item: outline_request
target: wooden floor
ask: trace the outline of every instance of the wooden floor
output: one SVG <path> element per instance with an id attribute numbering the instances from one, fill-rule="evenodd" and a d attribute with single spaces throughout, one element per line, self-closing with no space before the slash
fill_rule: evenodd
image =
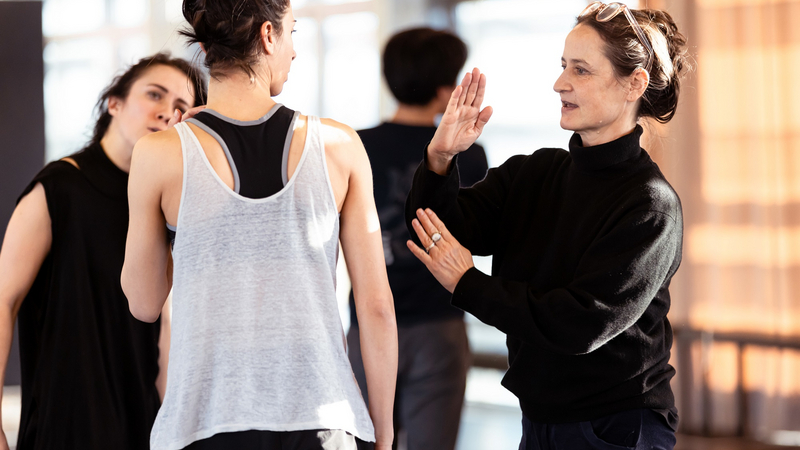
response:
<path id="1" fill-rule="evenodd" d="M 674 450 L 796 450 L 800 448 L 795 446 L 784 446 L 770 445 L 748 439 L 736 438 L 709 438 L 685 435 L 678 435 L 677 444 Z"/>
<path id="2" fill-rule="evenodd" d="M 520 414 L 519 409 L 507 406 L 492 405 L 485 403 L 468 401 L 464 408 L 457 446 L 457 450 L 517 450 L 521 435 Z M 678 434 L 675 450 L 800 450 L 800 446 L 794 447 L 770 445 L 747 439 L 727 438 L 709 438 Z M 19 412 L 19 386 L 5 387 L 3 402 L 3 426 L 13 450 L 16 440 Z"/>

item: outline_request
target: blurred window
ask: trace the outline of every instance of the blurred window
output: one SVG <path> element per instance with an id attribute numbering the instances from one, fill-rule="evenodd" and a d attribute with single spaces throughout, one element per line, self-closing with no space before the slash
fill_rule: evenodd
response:
<path id="1" fill-rule="evenodd" d="M 43 5 L 43 19 L 45 78 L 44 85 L 46 149 L 46 161 L 53 161 L 81 149 L 90 138 L 94 123 L 93 108 L 102 90 L 119 70 L 152 52 L 156 51 L 151 46 L 154 26 L 164 20 L 160 17 L 154 19 L 149 7 L 150 2 L 145 0 L 44 0 Z"/>
<path id="2" fill-rule="evenodd" d="M 300 2 L 292 2 L 297 22 L 293 39 L 297 55 L 282 93 L 275 100 L 303 113 L 331 118 L 357 129 L 371 126 L 379 121 L 380 54 L 378 1 L 307 0 Z"/>

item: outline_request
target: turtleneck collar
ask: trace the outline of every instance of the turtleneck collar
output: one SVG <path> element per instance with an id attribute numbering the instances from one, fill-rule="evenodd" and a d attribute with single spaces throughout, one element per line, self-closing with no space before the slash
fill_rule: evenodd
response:
<path id="1" fill-rule="evenodd" d="M 578 133 L 574 133 L 569 142 L 569 147 L 571 158 L 578 169 L 585 171 L 594 171 L 601 170 L 636 157 L 641 153 L 640 140 L 643 130 L 641 126 L 637 124 L 634 130 L 630 133 L 615 140 L 599 145 L 588 147 L 583 147 L 581 138 Z"/>
<path id="2" fill-rule="evenodd" d="M 94 187 L 110 197 L 127 199 L 127 192 L 128 174 L 115 165 L 108 157 L 102 147 L 99 143 L 89 144 L 83 151 L 71 156 L 77 162 L 81 172 Z"/>

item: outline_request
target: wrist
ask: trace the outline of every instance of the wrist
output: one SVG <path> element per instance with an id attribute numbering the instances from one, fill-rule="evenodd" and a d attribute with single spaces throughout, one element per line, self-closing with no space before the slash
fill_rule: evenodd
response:
<path id="1" fill-rule="evenodd" d="M 393 426 L 391 429 L 382 431 L 378 429 L 375 429 L 375 436 L 376 440 L 375 442 L 376 446 L 387 446 L 391 448 L 394 440 L 394 431 Z"/>
<path id="2" fill-rule="evenodd" d="M 427 168 L 432 171 L 440 175 L 445 176 L 447 173 L 454 156 L 449 154 L 437 152 L 429 150 L 427 157 Z"/>

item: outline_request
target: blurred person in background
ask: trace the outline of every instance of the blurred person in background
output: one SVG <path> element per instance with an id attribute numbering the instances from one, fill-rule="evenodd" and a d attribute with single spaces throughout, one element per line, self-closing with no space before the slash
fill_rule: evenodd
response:
<path id="1" fill-rule="evenodd" d="M 120 284 L 128 222 L 127 182 L 133 146 L 140 137 L 167 128 L 170 118 L 204 102 L 204 83 L 195 68 L 183 60 L 159 54 L 138 61 L 103 91 L 97 105 L 98 116 L 92 139 L 82 151 L 47 165 L 24 190 L 7 227 L 0 258 L 0 375 L 5 373 L 15 320 L 19 321 L 22 405 L 17 449 L 147 449 L 149 433 L 159 407 L 165 380 L 166 347 L 159 348 L 160 331 L 168 332 L 168 322 L 142 323 L 132 316 Z M 0 436 L 0 450 L 9 448 L 4 434 Z"/>
<path id="2" fill-rule="evenodd" d="M 564 70 L 553 87 L 561 99 L 561 128 L 574 131 L 568 149 L 542 149 L 528 156 L 514 156 L 473 187 L 459 190 L 459 169 L 454 165 L 457 155 L 475 140 L 491 116 L 491 108 L 481 109 L 486 79 L 476 68 L 453 93 L 449 106 L 416 174 L 405 215 L 422 248 L 410 241 L 408 245 L 452 295 L 452 303 L 507 334 L 510 367 L 502 384 L 519 398 L 523 416 L 523 435 L 519 449 L 673 449 L 678 418 L 670 382 L 676 371 L 669 365 L 672 331 L 667 316 L 670 305 L 669 284 L 681 261 L 682 213 L 678 196 L 640 144 L 640 119 L 649 118 L 666 124 L 674 115 L 678 102 L 680 78 L 686 68 L 685 39 L 670 16 L 660 10 L 631 10 L 622 4 L 594 2 L 585 9 L 567 37 L 561 62 Z M 473 267 L 471 254 L 494 255 L 491 277 Z"/>
<path id="3" fill-rule="evenodd" d="M 295 112 L 271 99 L 282 91 L 295 55 L 292 38 L 295 21 L 289 0 L 184 0 L 183 13 L 191 28 L 182 33 L 202 46 L 211 76 L 207 109 L 172 129 L 143 138 L 134 149 L 129 187 L 131 219 L 122 282 L 133 315 L 145 321 L 156 320 L 174 280 L 172 336 L 167 391 L 151 435 L 151 449 L 354 449 L 371 440 L 378 450 L 389 450 L 393 439 L 392 414 L 397 364 L 397 337 L 393 305 L 381 247 L 380 226 L 374 203 L 369 159 L 356 133 L 344 124 Z M 353 286 L 369 392 L 369 407 L 365 406 L 348 360 L 335 291 L 336 269 L 340 240 Z M 174 266 L 170 265 L 167 225 L 174 233 Z"/>
<path id="4" fill-rule="evenodd" d="M 383 71 L 388 87 L 398 102 L 398 107 L 392 119 L 374 128 L 358 131 L 372 165 L 376 203 L 381 224 L 384 256 L 395 305 L 398 325 L 399 360 L 394 418 L 395 430 L 406 431 L 408 450 L 435 449 L 447 450 L 455 448 L 470 361 L 469 347 L 462 311 L 450 305 L 450 295 L 405 245 L 409 237 L 404 218 L 404 203 L 419 161 L 419 151 L 434 137 L 436 118 L 444 112 L 467 56 L 467 48 L 463 41 L 452 33 L 425 28 L 415 28 L 398 33 L 389 40 L 383 52 Z M 460 155 L 458 163 L 462 186 L 469 186 L 484 178 L 488 167 L 485 152 L 480 145 L 474 144 Z M 350 360 L 362 391 L 368 391 L 359 345 L 360 332 L 351 294 L 351 327 L 347 336 Z"/>

